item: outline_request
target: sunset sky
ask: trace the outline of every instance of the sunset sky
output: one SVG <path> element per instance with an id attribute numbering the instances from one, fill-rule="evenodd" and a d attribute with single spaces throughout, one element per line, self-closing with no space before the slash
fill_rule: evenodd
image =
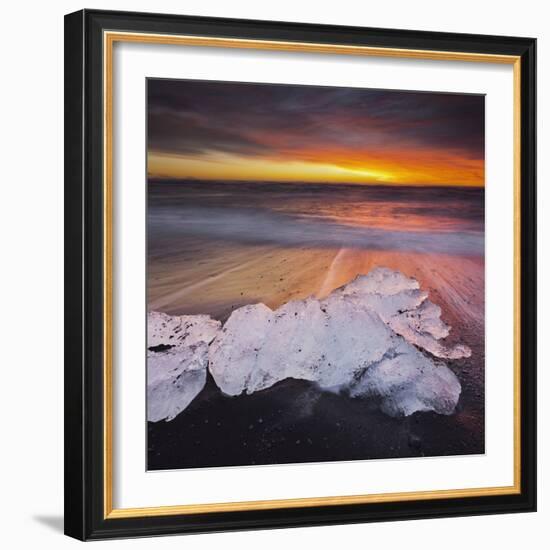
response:
<path id="1" fill-rule="evenodd" d="M 409 92 L 309 86 L 274 85 L 150 79 L 148 83 L 148 174 L 152 177 L 187 179 L 287 181 L 372 184 L 484 186 L 484 96 L 473 95 Z"/>

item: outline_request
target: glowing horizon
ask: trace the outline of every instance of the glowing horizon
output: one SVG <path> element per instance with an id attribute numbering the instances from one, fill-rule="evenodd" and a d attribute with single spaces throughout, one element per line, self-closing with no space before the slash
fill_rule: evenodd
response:
<path id="1" fill-rule="evenodd" d="M 336 183 L 434 186 L 484 187 L 484 97 L 471 95 L 403 92 L 360 89 L 190 81 L 150 80 L 148 94 L 148 177 L 171 179 Z"/>

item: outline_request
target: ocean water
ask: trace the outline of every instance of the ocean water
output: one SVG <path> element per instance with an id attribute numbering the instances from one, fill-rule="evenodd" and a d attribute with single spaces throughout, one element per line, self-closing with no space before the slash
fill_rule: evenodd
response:
<path id="1" fill-rule="evenodd" d="M 152 180 L 148 188 L 148 227 L 152 252 L 163 247 L 163 239 L 181 236 L 194 236 L 247 245 L 274 244 L 285 247 L 338 248 L 344 246 L 350 248 L 456 254 L 461 255 L 484 255 L 484 189 L 452 187 L 445 188 L 285 183 L 245 182 L 165 182 Z"/>

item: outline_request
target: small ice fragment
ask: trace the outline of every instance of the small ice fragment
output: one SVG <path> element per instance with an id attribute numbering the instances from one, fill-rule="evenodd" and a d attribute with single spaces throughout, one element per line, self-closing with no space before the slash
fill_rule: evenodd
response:
<path id="1" fill-rule="evenodd" d="M 158 312 L 149 312 L 148 317 L 147 387 L 147 417 L 149 421 L 171 420 L 187 407 L 205 385 L 208 360 L 208 346 L 219 330 L 221 324 L 205 315 L 189 316 L 171 316 Z"/>

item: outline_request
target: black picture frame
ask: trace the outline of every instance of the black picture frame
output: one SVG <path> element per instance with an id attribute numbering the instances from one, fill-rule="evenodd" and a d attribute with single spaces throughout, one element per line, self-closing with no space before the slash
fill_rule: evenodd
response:
<path id="1" fill-rule="evenodd" d="M 84 10 L 65 16 L 65 533 L 80 540 L 320 525 L 536 511 L 536 215 L 535 196 L 536 174 L 536 39 L 525 38 L 272 22 L 141 13 Z M 109 31 L 244 39 L 414 50 L 516 56 L 521 67 L 520 142 L 520 308 L 519 315 L 520 343 L 519 416 L 521 435 L 519 451 L 521 460 L 520 489 L 517 493 L 445 498 L 199 513 L 126 517 L 110 517 L 106 514 L 104 414 L 105 393 L 104 376 L 104 248 L 105 244 L 103 196 L 104 158 L 104 33 Z"/>

